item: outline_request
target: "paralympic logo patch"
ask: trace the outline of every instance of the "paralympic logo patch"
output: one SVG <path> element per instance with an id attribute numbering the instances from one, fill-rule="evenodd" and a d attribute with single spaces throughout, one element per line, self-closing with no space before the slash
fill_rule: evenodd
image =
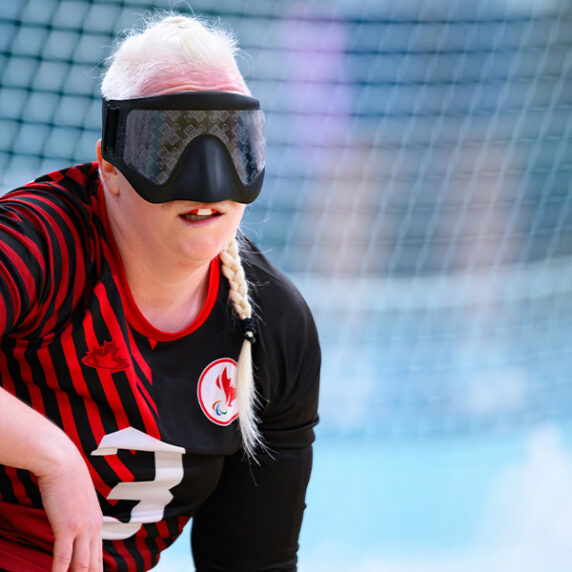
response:
<path id="1" fill-rule="evenodd" d="M 199 379 L 197 390 L 198 401 L 203 412 L 209 420 L 218 425 L 226 426 L 238 417 L 238 406 L 236 398 L 236 385 L 237 363 L 228 357 L 212 361 L 203 371 Z"/>

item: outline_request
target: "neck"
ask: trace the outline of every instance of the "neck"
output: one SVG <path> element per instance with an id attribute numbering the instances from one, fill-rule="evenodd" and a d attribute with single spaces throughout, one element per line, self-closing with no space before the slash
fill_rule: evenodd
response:
<path id="1" fill-rule="evenodd" d="M 150 249 L 140 238 L 126 235 L 111 214 L 108 218 L 112 233 L 123 267 L 128 287 L 139 310 L 150 324 L 162 331 L 174 333 L 183 330 L 195 320 L 205 304 L 208 292 L 210 261 L 180 260 L 163 251 L 157 252 Z"/>
<path id="2" fill-rule="evenodd" d="M 177 332 L 183 330 L 195 320 L 201 311 L 206 301 L 208 290 L 210 264 L 201 266 L 185 273 L 172 274 L 158 273 L 157 268 L 133 258 L 131 254 L 126 258 L 118 245 L 122 260 L 128 285 L 132 295 L 139 309 L 144 316 L 154 327 L 166 332 Z"/>

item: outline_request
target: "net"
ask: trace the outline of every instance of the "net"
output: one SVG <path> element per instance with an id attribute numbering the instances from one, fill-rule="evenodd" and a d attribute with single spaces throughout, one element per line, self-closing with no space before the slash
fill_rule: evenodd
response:
<path id="1" fill-rule="evenodd" d="M 568 0 L 434 1 L 321 0 L 269 2 L 263 0 L 192 2 L 194 12 L 220 20 L 234 31 L 244 52 L 239 62 L 252 92 L 262 101 L 267 117 L 267 173 L 262 196 L 249 208 L 243 228 L 300 287 L 314 310 L 321 335 L 324 357 L 320 431 L 325 435 L 405 437 L 494 430 L 571 416 L 572 236 L 571 188 L 572 154 L 572 5 Z M 0 3 L 0 186 L 4 191 L 46 171 L 93 159 L 100 128 L 99 78 L 115 34 L 138 23 L 153 8 L 171 8 L 171 2 L 134 0 L 14 0 Z M 177 10 L 191 13 L 189 4 L 180 3 Z"/>

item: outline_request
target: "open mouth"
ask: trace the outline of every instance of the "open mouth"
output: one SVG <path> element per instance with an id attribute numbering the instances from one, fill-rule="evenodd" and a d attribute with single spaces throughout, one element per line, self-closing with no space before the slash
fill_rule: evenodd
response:
<path id="1" fill-rule="evenodd" d="M 222 214 L 211 208 L 198 208 L 181 215 L 182 218 L 189 221 L 204 221 Z"/>

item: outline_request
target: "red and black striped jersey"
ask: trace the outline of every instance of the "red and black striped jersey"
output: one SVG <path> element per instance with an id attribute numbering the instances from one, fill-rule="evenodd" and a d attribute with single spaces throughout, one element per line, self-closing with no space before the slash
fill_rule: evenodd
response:
<path id="1" fill-rule="evenodd" d="M 309 478 L 314 425 L 317 421 L 317 401 L 320 354 L 315 325 L 306 304 L 292 284 L 249 242 L 245 242 L 243 259 L 257 313 L 259 337 L 253 347 L 255 377 L 261 401 L 259 413 L 261 430 L 270 452 L 261 454 L 260 464 L 248 463 L 242 454 L 233 383 L 242 340 L 218 259 L 211 262 L 207 301 L 195 322 L 179 333 L 165 333 L 152 326 L 139 311 L 131 295 L 109 227 L 96 162 L 51 173 L 0 198 L 0 360 L 1 386 L 62 427 L 82 451 L 92 476 L 104 514 L 104 570 L 145 571 L 156 564 L 160 551 L 172 543 L 189 518 L 193 517 L 192 545 L 197 570 L 294 570 L 306 486 Z M 0 465 L 0 552 L 8 555 L 8 546 L 26 546 L 44 563 L 51 550 L 49 529 L 33 474 Z"/>

